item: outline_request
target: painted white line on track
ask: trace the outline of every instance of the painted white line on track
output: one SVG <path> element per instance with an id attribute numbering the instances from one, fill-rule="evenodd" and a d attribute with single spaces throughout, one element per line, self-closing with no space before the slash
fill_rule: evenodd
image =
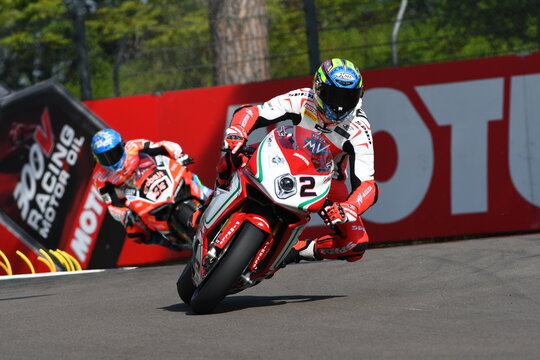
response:
<path id="1" fill-rule="evenodd" d="M 101 269 L 86 270 L 76 271 L 66 271 L 52 272 L 32 274 L 22 274 L 12 275 L 0 276 L 0 280 L 22 279 L 31 278 L 43 277 L 58 276 L 70 275 L 95 273 L 109 271 L 130 270 L 137 269 L 137 267 L 121 267 L 123 268 Z"/>

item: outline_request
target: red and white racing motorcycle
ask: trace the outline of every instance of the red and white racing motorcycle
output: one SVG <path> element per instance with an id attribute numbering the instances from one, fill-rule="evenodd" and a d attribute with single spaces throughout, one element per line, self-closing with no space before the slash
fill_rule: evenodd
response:
<path id="1" fill-rule="evenodd" d="M 140 160 L 133 174 L 127 182 L 126 195 L 126 206 L 136 214 L 138 219 L 151 231 L 159 235 L 161 239 L 161 245 L 177 250 L 192 250 L 192 237 L 196 233 L 192 223 L 195 212 L 199 212 L 207 198 L 204 187 L 195 175 L 188 169 L 187 164 L 183 164 L 166 156 L 160 155 L 151 156 L 143 152 L 139 153 Z"/>
<path id="2" fill-rule="evenodd" d="M 299 127 L 285 126 L 272 130 L 249 155 L 246 145 L 241 152 L 250 157 L 246 166 L 234 173 L 227 189 L 216 188 L 211 200 L 200 219 L 194 239 L 192 258 L 185 267 L 177 282 L 178 293 L 183 302 L 190 305 L 194 313 L 211 313 L 225 296 L 241 291 L 269 278 L 282 267 L 283 262 L 305 226 L 309 222 L 311 213 L 318 212 L 324 204 L 330 189 L 334 163 L 328 144 L 319 134 Z"/>

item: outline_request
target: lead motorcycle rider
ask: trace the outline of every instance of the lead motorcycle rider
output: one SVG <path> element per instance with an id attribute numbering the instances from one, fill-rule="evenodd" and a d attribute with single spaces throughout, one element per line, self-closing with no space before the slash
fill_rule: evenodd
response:
<path id="1" fill-rule="evenodd" d="M 125 205 L 125 191 L 132 176 L 139 163 L 139 153 L 143 152 L 151 156 L 156 155 L 163 155 L 175 160 L 183 165 L 188 165 L 193 159 L 183 152 L 182 147 L 177 143 L 166 141 L 153 142 L 145 139 L 136 139 L 125 142 L 119 133 L 112 129 L 104 129 L 97 132 L 93 137 L 91 143 L 91 149 L 96 162 L 96 166 L 93 177 L 93 182 L 107 206 L 109 212 L 115 220 L 120 222 L 124 226 L 128 238 L 138 243 L 147 245 L 156 244 L 179 251 L 181 248 L 174 240 L 166 238 L 155 232 L 150 231 L 142 221 L 138 218 L 137 214 Z M 201 183 L 197 176 L 192 174 L 194 183 L 200 187 L 204 195 L 208 197 L 212 191 Z"/>
<path id="2" fill-rule="evenodd" d="M 327 150 L 333 154 L 336 167 L 328 199 L 331 203 L 324 207 L 323 218 L 327 224 L 337 226 L 338 231 L 314 239 L 300 240 L 293 248 L 284 262 L 286 264 L 303 260 L 312 261 L 326 259 L 336 259 L 351 262 L 361 259 L 367 247 L 369 239 L 360 215 L 377 201 L 379 189 L 374 180 L 374 151 L 370 125 L 366 115 L 362 108 L 363 79 L 359 70 L 352 62 L 344 59 L 335 58 L 322 62 L 314 77 L 313 88 L 301 88 L 273 98 L 261 105 L 245 105 L 236 110 L 225 134 L 224 149 L 231 150 L 221 158 L 217 168 L 218 173 L 217 186 L 226 186 L 232 171 L 245 164 L 245 159 L 231 154 L 236 154 L 253 130 L 287 120 L 292 120 L 293 124 L 317 132 L 327 144 Z M 350 162 L 351 192 L 349 192 L 345 183 L 347 175 L 346 170 Z"/>

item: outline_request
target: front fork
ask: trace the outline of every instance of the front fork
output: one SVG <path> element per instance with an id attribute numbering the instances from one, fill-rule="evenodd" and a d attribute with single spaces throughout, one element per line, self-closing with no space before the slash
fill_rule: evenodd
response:
<path id="1" fill-rule="evenodd" d="M 262 216 L 255 214 L 238 212 L 233 214 L 212 242 L 208 244 L 208 248 L 202 259 L 202 270 L 206 273 L 210 270 L 212 266 L 224 249 L 226 249 L 237 232 L 245 222 L 249 222 L 262 230 L 268 234 L 266 241 L 258 252 L 248 268 L 249 272 L 254 272 L 259 264 L 262 262 L 272 246 L 274 241 L 268 221 Z M 244 281 L 249 282 L 248 277 Z"/>

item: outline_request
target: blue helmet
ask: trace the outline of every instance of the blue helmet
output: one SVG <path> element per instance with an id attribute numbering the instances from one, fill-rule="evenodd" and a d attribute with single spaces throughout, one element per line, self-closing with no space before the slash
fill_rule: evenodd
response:
<path id="1" fill-rule="evenodd" d="M 344 59 L 335 58 L 324 61 L 317 71 L 314 77 L 314 88 L 315 98 L 319 110 L 325 116 L 325 120 L 330 123 L 339 123 L 349 116 L 356 106 L 363 95 L 363 79 L 359 70 L 351 61 Z"/>
<path id="2" fill-rule="evenodd" d="M 126 155 L 124 146 L 125 144 L 120 134 L 112 129 L 104 129 L 97 132 L 92 138 L 91 145 L 92 154 L 97 162 L 106 169 L 110 171 L 115 172 L 122 168 Z"/>

